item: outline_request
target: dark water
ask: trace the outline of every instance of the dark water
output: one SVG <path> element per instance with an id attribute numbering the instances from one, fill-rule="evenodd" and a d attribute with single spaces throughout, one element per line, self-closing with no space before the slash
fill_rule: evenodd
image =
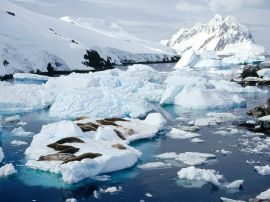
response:
<path id="1" fill-rule="evenodd" d="M 5 124 L 0 144 L 4 150 L 5 158 L 2 164 L 12 162 L 18 171 L 18 173 L 9 177 L 0 179 L 0 202 L 25 202 L 29 201 L 52 202 L 64 201 L 68 198 L 75 198 L 79 201 L 133 201 L 139 202 L 140 200 L 160 202 L 171 202 L 182 201 L 186 202 L 195 201 L 220 201 L 220 196 L 235 199 L 247 200 L 270 188 L 270 175 L 266 176 L 262 176 L 256 173 L 252 165 L 246 164 L 246 160 L 253 160 L 260 161 L 262 165 L 269 164 L 269 155 L 263 154 L 248 154 L 240 151 L 243 146 L 230 146 L 239 144 L 240 135 L 230 135 L 224 136 L 213 133 L 223 127 L 231 127 L 233 123 L 231 121 L 215 126 L 207 127 L 203 127 L 197 132 L 203 136 L 200 138 L 206 141 L 200 144 L 196 143 L 191 143 L 190 140 L 180 140 L 172 139 L 165 136 L 171 127 L 179 124 L 182 122 L 174 118 L 181 116 L 191 119 L 198 116 L 205 115 L 205 111 L 189 111 L 174 107 L 169 106 L 164 108 L 157 107 L 157 110 L 163 113 L 168 118 L 168 123 L 165 129 L 152 139 L 137 141 L 131 145 L 143 152 L 143 156 L 138 164 L 155 161 L 154 155 L 166 152 L 174 152 L 179 153 L 189 151 L 196 152 L 214 153 L 213 151 L 217 149 L 225 149 L 233 152 L 229 155 L 225 156 L 221 154 L 217 154 L 217 160 L 209 164 L 202 165 L 197 167 L 201 168 L 214 169 L 220 172 L 226 180 L 230 182 L 238 179 L 245 179 L 243 190 L 238 190 L 233 192 L 223 188 L 219 188 L 210 184 L 206 184 L 200 188 L 185 188 L 177 178 L 177 173 L 182 167 L 176 164 L 171 168 L 147 170 L 141 170 L 135 166 L 129 169 L 113 173 L 109 173 L 110 179 L 106 181 L 96 181 L 90 179 L 75 185 L 66 185 L 61 182 L 60 176 L 44 172 L 32 170 L 23 166 L 25 162 L 24 156 L 24 152 L 31 142 L 32 137 L 17 137 L 10 133 L 13 128 L 18 126 L 14 123 Z M 56 121 L 49 118 L 46 110 L 22 114 L 21 113 L 22 121 L 29 123 L 23 128 L 27 131 L 38 133 L 43 125 L 49 123 Z M 269 96 L 269 93 L 247 97 L 248 101 L 248 108 L 264 103 Z M 122 186 L 122 191 L 113 194 L 107 193 L 100 194 L 99 200 L 93 197 L 93 192 L 101 188 L 105 189 L 111 186 Z M 230 109 L 224 110 L 239 116 L 244 117 L 247 110 L 245 107 L 241 109 Z M 14 139 L 28 142 L 28 145 L 17 146 L 13 146 L 9 143 Z M 146 193 L 151 193 L 153 197 L 150 198 L 145 196 Z"/>

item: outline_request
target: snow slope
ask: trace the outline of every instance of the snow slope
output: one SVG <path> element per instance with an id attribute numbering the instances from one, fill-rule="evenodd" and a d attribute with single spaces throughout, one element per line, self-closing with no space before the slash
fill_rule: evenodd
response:
<path id="1" fill-rule="evenodd" d="M 206 24 L 198 23 L 191 28 L 184 28 L 179 31 L 173 35 L 171 39 L 167 41 L 166 45 L 175 49 L 178 53 L 182 54 L 186 50 L 192 48 L 197 52 L 205 50 L 212 50 L 216 51 L 221 55 L 225 55 L 246 52 L 250 54 L 260 54 L 264 53 L 264 48 L 255 44 L 253 37 L 251 33 L 246 26 L 241 24 L 232 16 L 228 16 L 224 18 L 219 15 L 217 15 Z"/>
<path id="2" fill-rule="evenodd" d="M 83 64 L 86 51 L 92 49 L 97 51 L 101 57 L 106 60 L 109 56 L 112 62 L 119 64 L 123 62 L 136 62 L 163 61 L 163 59 L 170 59 L 175 53 L 174 51 L 161 45 L 139 39 L 125 32 L 115 24 L 102 22 L 94 19 L 83 20 L 81 19 L 74 20 L 67 16 L 60 19 L 39 14 L 16 5 L 6 0 L 0 0 L 0 21 L 1 25 L 0 34 L 0 76 L 11 74 L 16 72 L 47 71 L 47 66 L 50 62 L 55 70 L 87 70 L 91 69 Z"/>

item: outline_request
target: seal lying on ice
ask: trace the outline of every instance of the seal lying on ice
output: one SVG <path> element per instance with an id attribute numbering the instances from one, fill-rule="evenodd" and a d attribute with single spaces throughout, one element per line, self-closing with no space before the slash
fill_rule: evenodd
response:
<path id="1" fill-rule="evenodd" d="M 43 156 L 40 156 L 38 160 L 39 161 L 64 161 L 68 159 L 76 157 L 76 156 L 72 154 L 62 153 L 54 153 L 56 154 L 51 154 Z"/>
<path id="2" fill-rule="evenodd" d="M 85 153 L 81 155 L 71 158 L 68 159 L 64 161 L 61 165 L 64 164 L 74 161 L 80 161 L 87 158 L 93 159 L 99 157 L 103 155 L 99 153 L 95 153 L 89 152 L 87 153 Z"/>

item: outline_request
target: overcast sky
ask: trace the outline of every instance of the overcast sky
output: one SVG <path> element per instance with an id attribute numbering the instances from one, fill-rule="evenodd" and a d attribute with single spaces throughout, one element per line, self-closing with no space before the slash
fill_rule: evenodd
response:
<path id="1" fill-rule="evenodd" d="M 270 0 L 10 0 L 29 9 L 48 15 L 58 17 L 66 16 L 75 17 L 87 17 L 103 19 L 114 22 L 129 32 L 142 38 L 154 41 L 159 41 L 162 39 L 167 39 L 180 28 L 193 26 L 197 22 L 201 22 L 205 23 L 217 13 L 224 15 L 233 15 L 242 23 L 248 26 L 253 34 L 256 43 L 263 45 L 269 50 L 270 46 Z"/>

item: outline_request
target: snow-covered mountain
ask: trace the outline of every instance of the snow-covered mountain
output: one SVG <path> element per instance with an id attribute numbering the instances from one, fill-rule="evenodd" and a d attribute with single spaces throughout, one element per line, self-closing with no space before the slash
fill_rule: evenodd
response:
<path id="1" fill-rule="evenodd" d="M 237 19 L 231 16 L 223 17 L 220 15 L 214 15 L 216 16 L 206 24 L 199 23 L 191 28 L 184 28 L 174 34 L 170 40 L 164 40 L 160 42 L 165 45 L 166 45 L 175 49 L 178 53 L 182 54 L 186 50 L 192 48 L 197 52 L 200 52 L 206 50 L 212 50 L 216 51 L 221 55 L 228 55 L 246 52 L 246 53 L 251 54 L 264 54 L 264 48 L 255 44 L 253 37 L 251 33 L 246 26 L 238 22 Z"/>
<path id="2" fill-rule="evenodd" d="M 176 55 L 176 52 L 170 48 L 151 42 L 139 39 L 126 32 L 115 24 L 95 19 L 81 19 L 79 18 L 73 19 L 67 16 L 60 18 L 52 17 L 40 14 L 17 5 L 7 0 L 0 0 L 0 7 L 0 76 L 11 74 L 15 72 L 35 72 L 39 71 L 44 72 L 48 71 L 48 67 L 58 71 L 67 70 L 89 70 L 93 65 L 104 66 L 114 63 L 118 64 L 122 63 L 151 62 L 169 60 Z M 52 65 L 48 66 L 49 62 Z"/>

